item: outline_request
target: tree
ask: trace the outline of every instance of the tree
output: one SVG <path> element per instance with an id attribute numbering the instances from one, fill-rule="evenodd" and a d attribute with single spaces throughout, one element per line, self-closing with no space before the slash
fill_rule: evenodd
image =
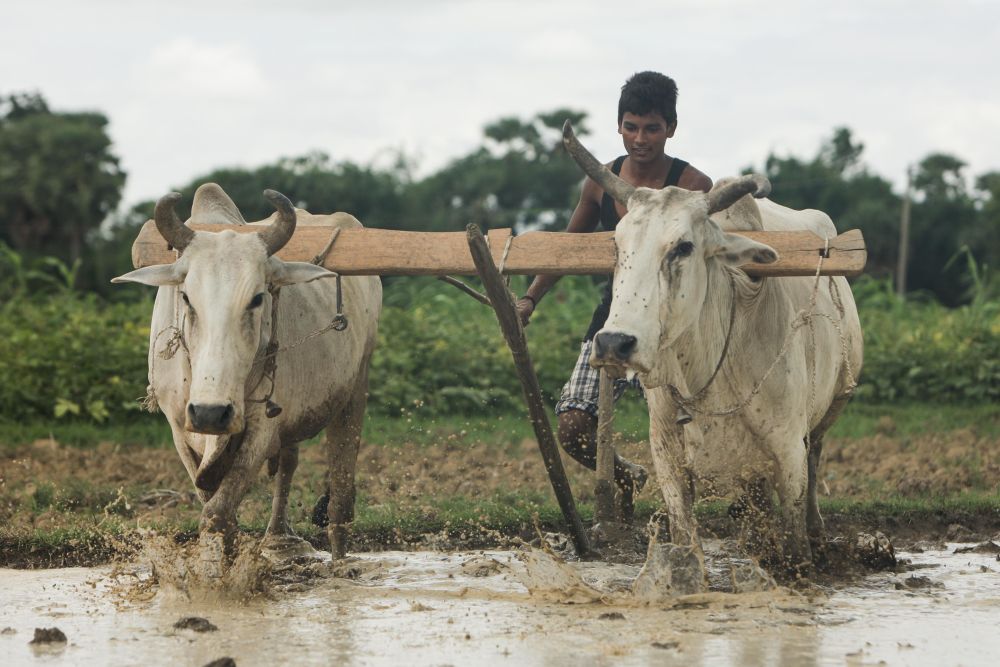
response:
<path id="1" fill-rule="evenodd" d="M 520 229 L 561 229 L 566 225 L 573 208 L 577 188 L 582 181 L 582 174 L 561 145 L 561 129 L 566 118 L 572 121 L 579 135 L 586 135 L 585 113 L 566 109 L 558 109 L 551 112 L 538 114 L 527 120 L 510 117 L 500 119 L 484 127 L 485 144 L 467 156 L 457 159 L 438 172 L 408 189 L 407 208 L 413 213 L 412 228 L 430 230 L 461 230 L 469 223 L 475 223 L 483 229 L 506 227 Z"/>
<path id="2" fill-rule="evenodd" d="M 916 198 L 912 209 L 911 238 L 911 252 L 908 264 L 908 289 L 929 291 L 947 305 L 956 305 L 964 299 L 967 289 L 964 263 L 952 261 L 963 246 L 968 246 L 973 239 L 977 225 L 977 211 L 968 190 L 963 172 L 966 163 L 953 156 L 941 153 L 934 153 L 924 158 L 917 166 L 913 182 Z"/>
<path id="3" fill-rule="evenodd" d="M 977 177 L 975 184 L 975 189 L 978 193 L 977 200 L 979 211 L 979 222 L 969 235 L 969 244 L 975 256 L 989 265 L 995 271 L 1000 268 L 1000 171 L 991 171 Z"/>
<path id="4" fill-rule="evenodd" d="M 118 205 L 126 177 L 111 149 L 111 141 L 106 132 L 108 121 L 104 115 L 95 112 L 65 113 L 51 112 L 41 95 L 21 93 L 0 98 L 0 238 L 21 253 L 53 255 L 74 262 L 82 257 L 87 232 L 96 228 Z"/>
<path id="5" fill-rule="evenodd" d="M 884 276 L 893 275 L 898 249 L 900 198 L 893 193 L 890 182 L 870 172 L 862 160 L 864 145 L 855 141 L 849 128 L 835 128 L 831 138 L 822 144 L 815 157 L 808 161 L 793 157 L 779 157 L 772 154 L 767 157 L 764 170 L 772 184 L 772 200 L 795 209 L 813 208 L 823 211 L 831 217 L 840 232 L 856 228 L 863 232 L 868 250 L 868 262 L 866 273 Z"/>

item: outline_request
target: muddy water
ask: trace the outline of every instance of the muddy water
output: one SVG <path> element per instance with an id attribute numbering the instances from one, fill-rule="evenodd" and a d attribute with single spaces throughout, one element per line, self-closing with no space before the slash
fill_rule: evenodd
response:
<path id="1" fill-rule="evenodd" d="M 528 557 L 511 552 L 391 552 L 359 555 L 334 576 L 286 586 L 245 602 L 195 602 L 170 591 L 153 589 L 151 600 L 135 593 L 135 578 L 149 578 L 149 569 L 139 565 L 125 573 L 108 568 L 29 571 L 0 570 L 0 664 L 103 665 L 147 664 L 202 665 L 228 655 L 239 665 L 311 664 L 380 665 L 506 664 L 511 665 L 852 665 L 987 665 L 1000 661 L 1000 563 L 993 553 L 955 553 L 956 544 L 901 556 L 913 563 L 908 572 L 875 574 L 849 586 L 803 594 L 781 589 L 757 593 L 712 592 L 651 605 L 639 605 L 629 599 L 628 586 L 638 567 L 595 563 L 563 564 L 533 552 Z M 65 644 L 30 645 L 35 628 L 59 627 L 69 639 Z M 172 627 L 179 619 L 193 616 L 206 618 L 219 629 L 202 633 Z"/>

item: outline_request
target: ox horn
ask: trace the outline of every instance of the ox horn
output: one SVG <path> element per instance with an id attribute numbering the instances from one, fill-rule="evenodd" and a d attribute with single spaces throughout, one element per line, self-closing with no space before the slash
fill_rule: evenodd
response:
<path id="1" fill-rule="evenodd" d="M 265 245 L 268 256 L 273 255 L 287 243 L 294 233 L 296 226 L 296 212 L 289 199 L 282 194 L 274 190 L 269 189 L 264 191 L 264 196 L 274 206 L 278 213 L 278 219 L 258 234 Z"/>
<path id="2" fill-rule="evenodd" d="M 172 192 L 158 199 L 154 212 L 154 220 L 157 228 L 162 237 L 176 250 L 183 251 L 194 237 L 195 232 L 181 222 L 175 211 L 176 202 L 181 198 L 181 194 L 177 192 Z"/>
<path id="3" fill-rule="evenodd" d="M 711 189 L 707 195 L 709 216 L 728 208 L 741 198 L 747 194 L 752 194 L 754 198 L 764 198 L 771 192 L 771 184 L 767 178 L 758 174 L 749 174 L 734 179 L 721 182 Z"/>
<path id="4" fill-rule="evenodd" d="M 603 165 L 585 148 L 577 140 L 570 121 L 566 120 L 563 127 L 563 143 L 567 150 L 578 166 L 606 192 L 623 206 L 627 205 L 636 188 L 621 178 L 612 173 L 607 167 Z"/>

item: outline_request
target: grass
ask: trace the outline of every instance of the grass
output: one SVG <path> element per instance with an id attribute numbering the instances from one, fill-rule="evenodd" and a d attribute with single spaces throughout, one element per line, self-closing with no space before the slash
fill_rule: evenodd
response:
<path id="1" fill-rule="evenodd" d="M 963 428 L 974 428 L 979 434 L 989 437 L 1000 437 L 1000 406 L 989 404 L 866 404 L 855 401 L 849 405 L 829 433 L 830 438 L 861 438 L 885 431 L 888 423 L 898 435 L 944 433 Z M 461 434 L 464 439 L 479 443 L 502 445 L 513 444 L 535 436 L 526 413 L 499 413 L 491 415 L 433 415 L 416 408 L 393 418 L 367 415 L 362 437 L 367 441 L 392 448 L 401 444 L 424 446 L 438 443 L 454 434 Z M 162 415 L 148 415 L 128 422 L 101 425 L 88 422 L 58 421 L 24 424 L 0 420 L 0 447 L 30 443 L 38 440 L 53 439 L 63 445 L 87 447 L 106 442 L 172 448 L 170 429 Z M 645 404 L 637 397 L 626 397 L 616 407 L 615 428 L 629 439 L 642 440 L 646 438 L 648 427 Z M 313 443 L 323 439 L 321 434 L 306 442 Z M 550 415 L 551 425 L 555 427 L 554 415 Z"/>
<path id="2" fill-rule="evenodd" d="M 856 401 L 849 404 L 841 418 L 834 424 L 829 433 L 829 437 L 850 438 L 861 438 L 885 431 L 889 423 L 896 433 L 904 436 L 931 433 L 944 433 L 964 428 L 973 428 L 983 436 L 996 437 L 1000 434 L 1000 406 L 987 403 L 967 405 L 929 404 L 918 403 L 908 404 L 866 404 Z"/>

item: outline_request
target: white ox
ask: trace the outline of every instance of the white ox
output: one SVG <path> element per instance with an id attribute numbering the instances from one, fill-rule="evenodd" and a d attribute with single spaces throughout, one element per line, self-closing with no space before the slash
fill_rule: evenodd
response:
<path id="1" fill-rule="evenodd" d="M 330 471 L 329 536 L 335 557 L 346 552 L 346 525 L 353 519 L 355 466 L 367 394 L 368 373 L 381 307 L 381 284 L 377 277 L 343 277 L 342 302 L 348 325 L 344 331 L 330 330 L 303 341 L 309 334 L 326 329 L 337 309 L 337 286 L 334 273 L 311 263 L 281 261 L 273 256 L 291 237 L 297 224 L 346 229 L 362 226 L 349 214 L 315 215 L 294 208 L 282 194 L 269 190 L 264 193 L 277 210 L 270 219 L 253 224 L 262 226 L 258 233 L 195 232 L 180 222 L 173 208 L 180 194 L 165 195 L 156 205 L 155 222 L 162 236 L 181 254 L 175 263 L 141 268 L 113 280 L 159 286 L 152 315 L 149 356 L 149 382 L 154 397 L 169 422 L 177 450 L 204 504 L 200 522 L 201 555 L 211 573 L 220 573 L 225 558 L 233 553 L 237 507 L 265 460 L 277 478 L 265 545 L 287 549 L 308 546 L 294 536 L 287 519 L 288 494 L 298 457 L 298 443 L 326 428 Z M 205 184 L 196 191 L 189 223 L 246 224 L 233 202 L 217 184 Z M 272 381 L 265 372 L 268 344 L 272 337 L 272 289 L 279 287 L 275 333 L 279 347 Z M 277 404 L 281 414 L 267 417 L 265 399 Z"/>
<path id="2" fill-rule="evenodd" d="M 810 230 L 822 238 L 837 235 L 829 216 L 817 210 L 793 210 L 764 199 L 758 202 L 744 195 L 767 196 L 771 186 L 762 176 L 746 176 L 718 184 L 708 194 L 669 187 L 659 190 L 634 187 L 615 176 L 581 147 L 567 122 L 563 136 L 568 149 L 586 173 L 629 210 L 614 231 L 617 257 L 610 316 L 596 338 L 592 365 L 621 367 L 638 373 L 648 401 L 651 448 L 668 515 L 672 543 L 692 547 L 700 563 L 703 559 L 692 509 L 696 479 L 724 492 L 763 492 L 765 506 L 773 488 L 779 500 L 778 520 L 784 557 L 793 566 L 811 562 L 810 538 L 821 538 L 823 526 L 817 503 L 816 474 L 824 434 L 848 401 L 862 362 L 862 334 L 850 287 L 843 277 L 820 279 L 812 323 L 788 337 L 799 312 L 808 308 L 816 280 L 810 276 L 752 279 L 738 267 L 749 262 L 772 263 L 779 257 L 773 248 L 723 230 Z M 694 402 L 686 402 L 692 393 L 703 394 Z M 684 426 L 687 411 L 694 421 Z"/>

